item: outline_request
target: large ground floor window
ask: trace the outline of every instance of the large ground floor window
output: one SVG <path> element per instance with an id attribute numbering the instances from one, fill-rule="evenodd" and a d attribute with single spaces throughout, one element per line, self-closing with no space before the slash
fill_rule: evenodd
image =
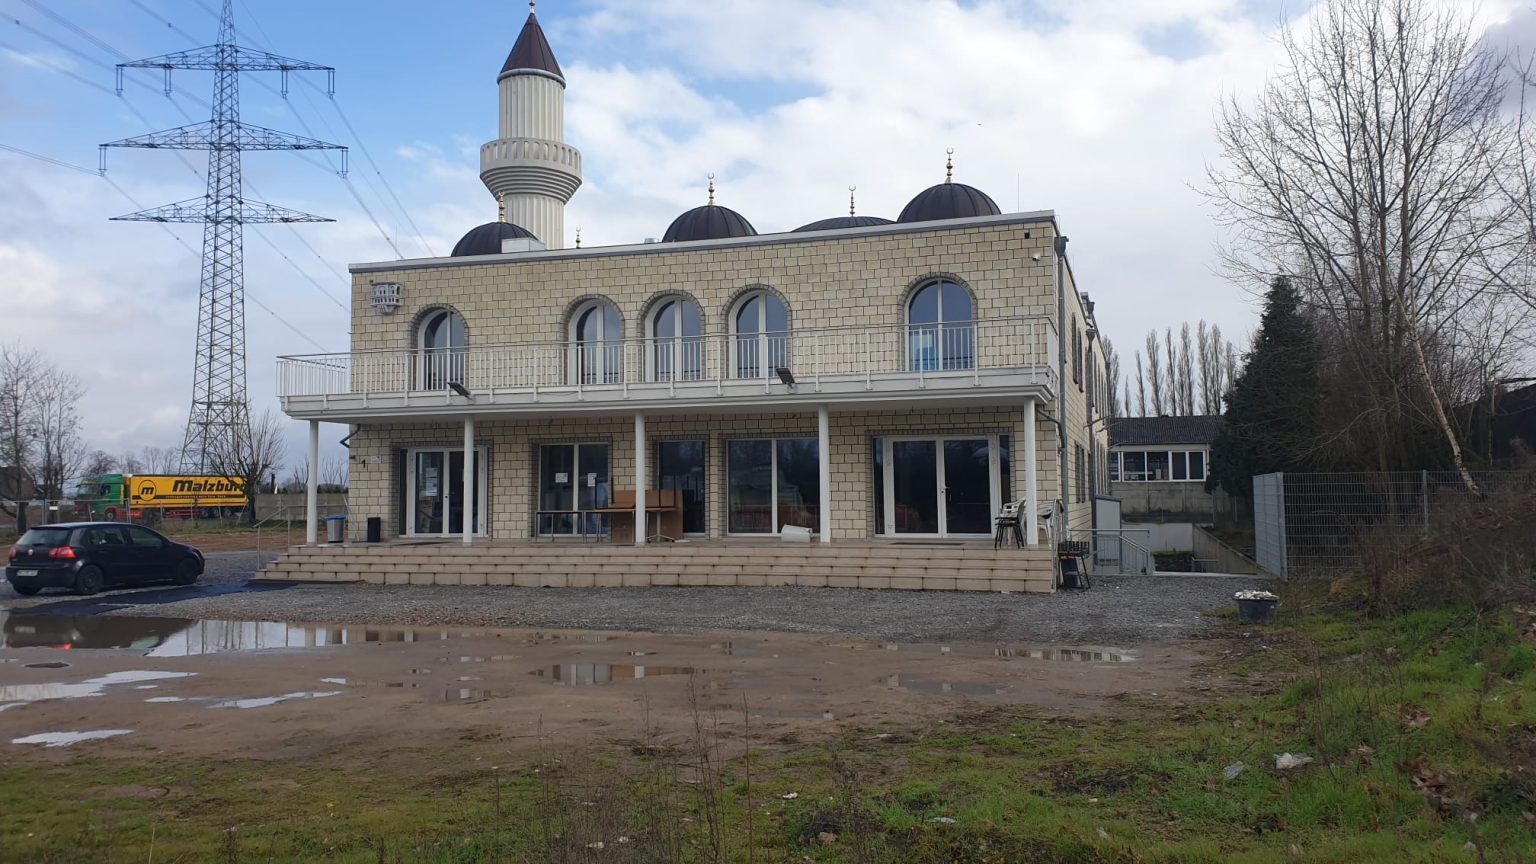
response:
<path id="1" fill-rule="evenodd" d="M 612 500 L 609 445 L 605 443 L 572 443 L 568 444 L 547 444 L 540 447 L 539 483 L 537 497 L 536 529 L 539 536 L 552 536 L 605 533 L 607 515 L 583 512 L 610 507 Z"/>
<path id="2" fill-rule="evenodd" d="M 772 439 L 735 440 L 727 442 L 728 506 L 727 531 L 734 534 L 777 534 L 786 526 L 797 526 L 820 531 L 820 458 L 818 442 L 815 438 L 779 438 Z"/>
<path id="3" fill-rule="evenodd" d="M 706 457 L 707 447 L 703 440 L 689 441 L 662 441 L 657 443 L 657 490 L 678 490 L 683 508 L 683 530 L 685 534 L 702 535 L 708 531 Z"/>
<path id="4" fill-rule="evenodd" d="M 459 535 L 463 533 L 465 496 L 463 488 L 464 450 L 460 448 L 412 448 L 406 454 L 406 473 L 407 535 L 412 536 Z M 472 532 L 484 536 L 487 523 L 488 462 L 486 448 L 480 447 L 476 449 L 476 468 L 470 493 L 475 500 Z"/>
<path id="5" fill-rule="evenodd" d="M 1010 462 L 1007 436 L 993 435 L 877 438 L 873 440 L 874 498 L 876 533 L 881 536 L 943 537 L 990 535 L 1009 483 Z"/>

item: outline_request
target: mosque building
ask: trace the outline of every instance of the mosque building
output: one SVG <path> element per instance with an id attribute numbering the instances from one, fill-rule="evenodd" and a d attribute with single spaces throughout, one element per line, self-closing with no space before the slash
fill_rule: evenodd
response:
<path id="1" fill-rule="evenodd" d="M 1049 210 L 1005 214 L 985 192 L 955 180 L 952 157 L 941 182 L 917 194 L 894 221 L 850 211 L 785 233 L 759 234 L 746 216 L 722 204 L 711 176 L 707 202 L 676 217 L 655 242 L 566 249 L 565 208 L 582 184 L 582 153 L 564 140 L 564 72 L 532 11 L 498 76 L 499 136 L 481 148 L 481 179 L 498 203 L 499 218 L 465 232 L 449 257 L 353 264 L 351 352 L 279 359 L 279 393 L 286 414 L 310 424 L 312 467 L 322 423 L 349 426 L 350 489 L 348 543 L 323 546 L 312 507 L 307 546 L 294 549 L 275 569 L 293 579 L 564 586 L 714 584 L 1043 591 L 1055 589 L 1053 543 L 1091 531 L 1107 458 L 1105 359 L 1090 300 L 1077 289 L 1057 217 Z M 993 542 L 997 516 L 1016 505 L 1023 529 Z"/>

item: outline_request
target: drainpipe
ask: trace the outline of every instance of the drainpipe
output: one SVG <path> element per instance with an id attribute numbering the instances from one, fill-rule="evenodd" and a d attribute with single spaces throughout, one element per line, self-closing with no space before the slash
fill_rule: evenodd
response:
<path id="1" fill-rule="evenodd" d="M 1059 487 L 1062 510 L 1060 514 L 1059 537 L 1064 540 L 1068 538 L 1070 522 L 1068 513 L 1070 500 L 1069 447 L 1067 425 L 1069 413 L 1066 406 L 1068 388 L 1070 384 L 1068 373 L 1068 355 L 1069 335 L 1067 329 L 1065 286 L 1065 255 L 1069 237 L 1057 236 L 1054 240 L 1054 251 L 1056 259 L 1056 286 L 1058 306 L 1058 339 L 1059 387 L 1057 411 L 1060 461 L 1060 482 Z"/>

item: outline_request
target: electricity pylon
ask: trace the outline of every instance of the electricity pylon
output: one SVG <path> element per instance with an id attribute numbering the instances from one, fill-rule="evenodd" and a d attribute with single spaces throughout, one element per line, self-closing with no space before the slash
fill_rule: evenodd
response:
<path id="1" fill-rule="evenodd" d="M 204 224 L 194 390 L 181 458 L 182 470 L 200 472 L 214 469 L 214 453 L 227 460 L 250 437 L 247 407 L 243 267 L 243 225 L 265 223 L 328 222 L 332 220 L 243 198 L 240 154 L 257 150 L 341 150 L 341 174 L 346 174 L 346 147 L 240 122 L 239 73 L 272 70 L 282 74 L 282 94 L 286 98 L 290 71 L 327 72 L 329 93 L 334 94 L 334 68 L 237 46 L 231 0 L 224 0 L 217 45 L 119 64 L 117 91 L 121 94 L 124 68 L 163 70 L 166 94 L 171 94 L 171 70 L 213 71 L 215 79 L 211 121 L 101 144 L 103 172 L 107 147 L 209 151 L 206 196 L 119 217 L 112 220 Z"/>

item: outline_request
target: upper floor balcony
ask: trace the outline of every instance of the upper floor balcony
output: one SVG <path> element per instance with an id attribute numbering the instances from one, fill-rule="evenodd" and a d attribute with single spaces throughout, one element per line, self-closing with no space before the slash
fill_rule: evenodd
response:
<path id="1" fill-rule="evenodd" d="M 877 325 L 634 339 L 511 343 L 444 348 L 375 350 L 278 358 L 278 389 L 285 411 L 293 417 L 343 422 L 430 417 L 448 410 L 490 413 L 559 413 L 569 411 L 791 410 L 798 405 L 913 404 L 936 401 L 987 403 L 1026 396 L 1052 398 L 1057 391 L 1057 335 L 1053 321 L 1044 317 L 1004 317 L 932 324 Z"/>

